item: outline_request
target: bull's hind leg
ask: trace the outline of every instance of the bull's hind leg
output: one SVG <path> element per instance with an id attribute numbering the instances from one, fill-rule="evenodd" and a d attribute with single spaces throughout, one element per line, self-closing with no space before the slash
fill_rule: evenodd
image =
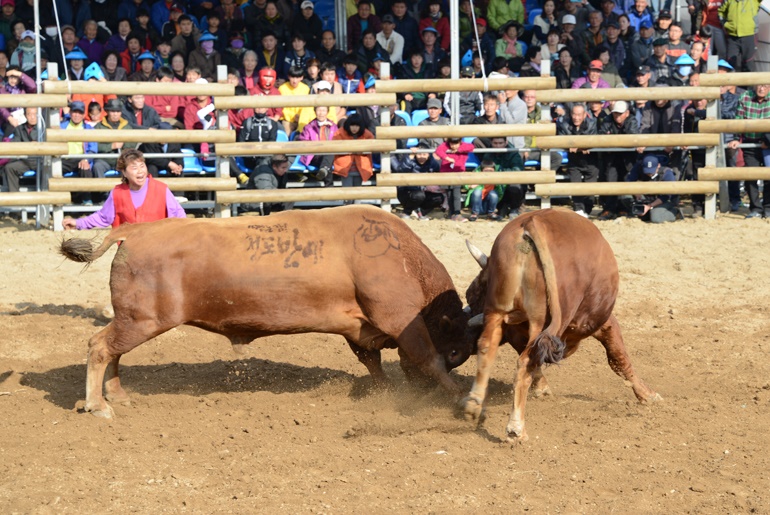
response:
<path id="1" fill-rule="evenodd" d="M 593 335 L 596 339 L 600 341 L 605 348 L 609 364 L 611 368 L 616 374 L 630 383 L 637 398 L 640 402 L 646 402 L 662 400 L 662 397 L 646 385 L 636 374 L 626 350 L 620 328 L 617 320 L 612 314 L 607 322 Z"/>
<path id="2" fill-rule="evenodd" d="M 503 325 L 504 315 L 497 313 L 485 314 L 484 328 L 478 341 L 477 362 L 477 371 L 471 391 L 462 403 L 466 420 L 481 420 L 482 416 L 483 406 L 487 391 L 490 374 L 503 334 Z"/>
<path id="3" fill-rule="evenodd" d="M 121 355 L 119 354 L 114 356 L 106 368 L 105 375 L 105 399 L 111 403 L 119 403 L 127 406 L 130 405 L 130 398 L 121 385 L 119 374 L 119 362 Z"/>
<path id="4" fill-rule="evenodd" d="M 117 364 L 118 356 L 111 354 L 108 348 L 107 341 L 114 338 L 114 322 L 111 322 L 89 340 L 89 347 L 87 363 L 86 398 L 85 411 L 104 418 L 112 418 L 114 413 L 111 407 L 105 400 L 102 394 L 102 389 L 106 368 L 114 362 L 114 374 L 117 378 Z"/>
<path id="5" fill-rule="evenodd" d="M 533 379 L 532 384 L 530 388 L 533 397 L 538 398 L 552 395 L 552 392 L 544 375 L 542 369 L 542 365 L 535 368 L 533 375 Z"/>
<path id="6" fill-rule="evenodd" d="M 513 391 L 514 397 L 513 406 L 506 429 L 508 441 L 525 442 L 528 438 L 525 427 L 525 418 L 524 414 L 527 400 L 527 394 L 533 382 L 533 377 L 539 372 L 541 376 L 540 365 L 530 359 L 530 354 L 533 350 L 533 343 L 542 330 L 543 324 L 530 320 L 529 331 L 529 341 L 524 351 L 520 353 L 514 378 Z"/>

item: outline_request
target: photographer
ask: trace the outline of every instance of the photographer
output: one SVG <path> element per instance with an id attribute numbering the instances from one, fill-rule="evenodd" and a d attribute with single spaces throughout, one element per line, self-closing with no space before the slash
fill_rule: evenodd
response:
<path id="1" fill-rule="evenodd" d="M 679 195 L 659 195 L 650 201 L 651 197 L 637 196 L 636 200 L 631 207 L 631 213 L 646 221 L 657 223 L 672 222 L 676 220 L 679 215 Z M 635 166 L 626 177 L 626 182 L 647 181 L 658 181 L 675 182 L 679 179 L 671 168 L 661 166 L 657 157 L 649 155 L 644 157 L 641 163 L 641 169 Z"/>

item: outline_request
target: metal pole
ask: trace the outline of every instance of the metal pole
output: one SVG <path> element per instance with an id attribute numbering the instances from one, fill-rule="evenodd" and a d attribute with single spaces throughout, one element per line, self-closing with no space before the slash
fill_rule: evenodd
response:
<path id="1" fill-rule="evenodd" d="M 451 78 L 457 81 L 460 77 L 460 63 L 461 57 L 460 53 L 459 14 L 459 1 L 449 1 L 450 11 L 450 35 L 451 39 L 450 43 L 451 65 Z M 459 125 L 459 93 L 455 91 L 450 93 L 451 105 L 451 125 Z"/>

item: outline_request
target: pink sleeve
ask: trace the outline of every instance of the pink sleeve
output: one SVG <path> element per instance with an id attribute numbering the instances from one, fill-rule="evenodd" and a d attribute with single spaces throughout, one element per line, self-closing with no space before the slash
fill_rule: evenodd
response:
<path id="1" fill-rule="evenodd" d="M 97 228 L 104 228 L 112 226 L 115 216 L 115 208 L 113 198 L 113 192 L 111 192 L 101 209 L 85 217 L 80 218 L 76 220 L 76 226 L 78 230 L 83 230 Z"/>
<path id="2" fill-rule="evenodd" d="M 170 189 L 166 189 L 166 198 L 167 218 L 186 218 L 186 214 L 184 210 L 178 201 L 174 196 Z"/>

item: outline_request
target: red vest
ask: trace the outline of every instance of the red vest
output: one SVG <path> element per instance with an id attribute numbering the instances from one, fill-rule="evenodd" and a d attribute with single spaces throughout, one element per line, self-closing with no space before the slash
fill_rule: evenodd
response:
<path id="1" fill-rule="evenodd" d="M 115 208 L 115 216 L 112 227 L 115 228 L 125 223 L 132 223 L 151 222 L 167 218 L 166 197 L 167 186 L 161 182 L 153 179 L 148 175 L 148 189 L 146 197 L 141 207 L 135 208 L 131 199 L 129 187 L 127 184 L 120 184 L 113 191 L 113 200 Z"/>

